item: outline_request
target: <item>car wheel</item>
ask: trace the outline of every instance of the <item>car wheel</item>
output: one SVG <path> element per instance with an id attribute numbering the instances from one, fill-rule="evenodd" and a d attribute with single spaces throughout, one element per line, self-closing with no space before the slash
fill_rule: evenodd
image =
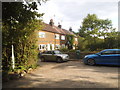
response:
<path id="1" fill-rule="evenodd" d="M 43 57 L 41 57 L 41 62 L 45 62 L 45 58 Z"/>
<path id="2" fill-rule="evenodd" d="M 58 57 L 60 58 L 57 58 L 57 62 L 59 63 L 63 62 L 62 58 Z"/>
<path id="3" fill-rule="evenodd" d="M 88 59 L 87 64 L 92 66 L 95 65 L 95 60 L 93 59 Z"/>

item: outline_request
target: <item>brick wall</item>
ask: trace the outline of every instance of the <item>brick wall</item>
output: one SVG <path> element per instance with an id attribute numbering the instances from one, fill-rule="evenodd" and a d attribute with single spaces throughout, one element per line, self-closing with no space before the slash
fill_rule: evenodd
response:
<path id="1" fill-rule="evenodd" d="M 55 38 L 54 33 L 44 31 L 40 31 L 36 33 L 38 33 L 38 44 L 48 44 L 49 43 L 54 44 L 55 42 Z M 45 38 L 39 38 L 39 32 L 44 32 L 45 34 Z"/>
<path id="2" fill-rule="evenodd" d="M 58 45 L 61 45 L 61 46 L 65 47 L 65 43 L 66 43 L 66 37 L 65 37 L 65 40 L 61 40 L 61 35 L 60 34 L 57 34 L 58 35 L 60 36 L 59 39 L 55 39 L 55 35 L 56 35 L 56 33 L 53 33 L 53 32 L 43 31 L 42 29 L 41 31 L 37 31 L 36 34 L 38 38 L 38 41 L 37 44 L 39 48 L 42 46 L 46 45 L 46 47 L 48 47 L 49 49 L 50 45 L 52 45 L 52 48 L 60 47 Z M 44 33 L 45 34 L 45 37 L 44 38 L 41 38 L 39 37 L 39 32 Z M 74 42 L 74 46 L 76 44 L 77 45 L 78 42 L 76 41 Z M 44 50 L 40 49 L 42 51 L 46 50 L 46 49 L 43 49 Z M 49 50 L 48 48 L 47 50 Z M 44 35 L 43 35 L 44 36 Z M 65 35 L 64 35 L 65 36 Z M 41 45 L 42 44 L 42 45 Z M 49 44 L 49 45 L 48 44 Z M 48 45 L 48 46 L 47 46 Z M 56 45 L 57 45 L 57 46 Z M 75 49 L 75 48 L 74 49 Z M 54 49 L 53 49 L 54 50 Z"/>

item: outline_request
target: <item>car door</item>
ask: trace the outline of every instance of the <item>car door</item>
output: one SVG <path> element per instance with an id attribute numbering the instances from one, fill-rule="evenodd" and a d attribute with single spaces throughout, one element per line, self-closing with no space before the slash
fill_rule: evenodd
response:
<path id="1" fill-rule="evenodd" d="M 120 65 L 120 50 L 116 50 L 115 58 L 116 56 L 116 63 L 115 61 L 116 65 Z"/>
<path id="2" fill-rule="evenodd" d="M 115 55 L 115 52 L 117 52 L 112 50 L 109 50 L 102 52 L 100 56 L 99 57 L 98 63 L 99 62 L 101 64 L 113 64 L 117 63 L 117 55 Z"/>
<path id="3" fill-rule="evenodd" d="M 51 60 L 52 56 L 52 51 L 48 51 L 46 57 L 44 57 L 48 60 Z"/>

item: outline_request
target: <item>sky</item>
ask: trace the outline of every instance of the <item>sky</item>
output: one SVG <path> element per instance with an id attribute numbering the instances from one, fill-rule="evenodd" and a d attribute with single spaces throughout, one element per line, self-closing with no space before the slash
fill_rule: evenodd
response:
<path id="1" fill-rule="evenodd" d="M 48 24 L 49 24 L 50 19 L 53 19 L 54 21 L 54 25 L 58 26 L 58 22 L 59 23 L 61 24 L 63 29 L 69 30 L 70 27 L 72 27 L 73 31 L 78 32 L 78 30 L 82 24 L 83 19 L 89 14 L 95 14 L 99 17 L 97 18 L 103 19 L 107 19 L 112 20 L 113 27 L 117 29 L 118 29 L 118 3 L 120 0 L 50 0 L 45 3 L 42 3 L 42 5 L 38 7 L 38 12 L 41 13 L 45 13 L 43 17 L 43 21 Z"/>

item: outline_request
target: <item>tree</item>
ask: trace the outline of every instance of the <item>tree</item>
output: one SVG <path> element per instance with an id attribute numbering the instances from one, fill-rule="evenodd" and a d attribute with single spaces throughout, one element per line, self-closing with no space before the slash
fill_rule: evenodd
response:
<path id="1" fill-rule="evenodd" d="M 102 37 L 100 36 L 105 37 L 107 37 L 109 32 L 110 32 L 110 33 L 115 31 L 115 28 L 112 27 L 112 23 L 111 20 L 105 19 L 106 20 L 102 19 L 100 19 L 96 16 L 98 15 L 92 14 L 93 15 L 88 14 L 86 18 L 85 17 L 82 23 L 82 25 L 79 30 L 79 35 L 83 37 L 89 37 L 87 36 L 98 37 Z"/>
<path id="2" fill-rule="evenodd" d="M 115 34 L 116 30 L 115 32 L 115 28 L 112 27 L 112 23 L 111 20 L 105 19 L 99 19 L 96 14 L 90 14 L 92 15 L 88 14 L 86 18 L 83 19 L 82 26 L 80 26 L 79 33 L 80 36 L 84 38 L 88 41 L 88 45 L 87 45 L 91 50 L 95 50 L 97 49 L 96 47 L 101 44 L 97 42 L 100 40 L 101 41 L 100 39 L 102 36 L 103 40 L 104 40 L 109 37 L 114 35 L 112 34 Z M 101 42 L 102 44 L 104 43 L 102 42 Z M 104 47 L 106 47 L 105 45 Z M 105 44 L 105 41 L 104 42 Z"/>
<path id="3" fill-rule="evenodd" d="M 105 39 L 105 43 L 104 43 L 106 46 L 106 48 L 120 48 L 120 32 L 116 32 L 118 31 L 110 33 L 109 32 L 109 36 L 106 38 Z"/>
<path id="4" fill-rule="evenodd" d="M 84 51 L 86 48 L 88 44 L 88 42 L 85 38 L 81 37 L 78 37 L 78 48 L 82 51 Z"/>
<path id="5" fill-rule="evenodd" d="M 3 38 L 2 45 L 2 59 L 3 65 L 2 63 L 3 70 L 10 70 L 11 68 L 11 45 L 14 45 L 16 61 L 16 68 L 18 68 L 20 66 L 27 67 L 31 67 L 31 66 L 36 64 L 37 60 L 36 58 L 37 54 L 36 40 L 36 33 L 35 35 L 36 30 L 41 30 L 42 25 L 41 22 L 43 20 L 37 20 L 37 18 L 39 18 L 44 15 L 42 14 L 38 14 L 36 10 L 37 10 L 37 6 L 36 2 L 31 2 L 24 4 L 26 3 L 18 2 L 3 2 L 2 5 L 2 12 L 3 16 L 2 18 L 3 22 L 2 31 Z"/>
<path id="6" fill-rule="evenodd" d="M 99 20 L 95 14 L 92 15 L 88 14 L 86 18 L 83 19 L 82 25 L 79 30 L 79 35 L 82 37 L 86 37 L 94 35 L 94 37 L 97 32 L 99 28 Z"/>
<path id="7" fill-rule="evenodd" d="M 104 39 L 110 35 L 110 34 L 115 32 L 115 28 L 112 27 L 112 21 L 107 19 L 103 20 L 101 18 L 100 23 L 100 28 L 98 32 L 98 36 L 101 37 L 101 35 Z"/>

